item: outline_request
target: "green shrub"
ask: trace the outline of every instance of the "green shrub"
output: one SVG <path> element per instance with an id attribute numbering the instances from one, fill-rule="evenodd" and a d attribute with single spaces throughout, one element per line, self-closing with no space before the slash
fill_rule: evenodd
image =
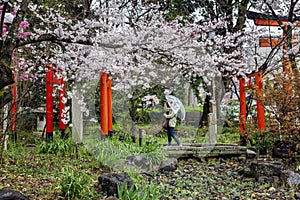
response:
<path id="1" fill-rule="evenodd" d="M 135 184 L 132 185 L 128 191 L 127 186 L 128 185 L 124 182 L 120 188 L 118 188 L 118 196 L 120 200 L 150 200 L 148 199 L 154 200 L 158 200 L 163 195 L 159 194 L 159 186 L 151 183 L 145 188 L 144 186 L 139 186 Z"/>
<path id="2" fill-rule="evenodd" d="M 259 151 L 268 151 L 270 152 L 275 148 L 276 142 L 280 140 L 280 137 L 277 135 L 275 135 L 266 131 L 252 131 L 252 132 L 248 137 L 251 143 L 251 145 L 255 146 Z"/>
<path id="3" fill-rule="evenodd" d="M 43 141 L 41 144 L 37 146 L 37 152 L 39 153 L 43 153 L 54 154 L 60 156 L 66 155 L 71 153 L 74 152 L 75 144 L 71 139 L 63 139 L 58 136 L 55 136 L 52 141 L 48 142 L 47 141 Z"/>
<path id="4" fill-rule="evenodd" d="M 99 161 L 100 165 L 104 165 L 112 168 L 116 167 L 120 170 L 124 168 L 124 170 L 133 170 L 128 166 L 122 164 L 125 163 L 128 156 L 137 155 L 144 155 L 149 162 L 151 166 L 160 164 L 160 162 L 166 158 L 167 153 L 163 150 L 162 145 L 152 139 L 145 139 L 145 144 L 140 147 L 138 143 L 133 143 L 129 136 L 124 136 L 124 141 L 119 141 L 118 135 L 114 135 L 114 136 L 106 140 L 98 140 L 98 141 L 94 138 L 86 139 L 86 147 L 91 154 L 95 156 L 95 158 Z"/>
<path id="5" fill-rule="evenodd" d="M 81 172 L 79 172 L 75 169 L 70 167 L 71 168 L 66 168 L 62 173 L 62 178 L 60 182 L 60 187 L 62 195 L 68 199 L 80 199 L 84 196 L 89 196 L 90 191 L 89 190 L 89 183 L 91 182 L 91 178 L 86 174 Z"/>

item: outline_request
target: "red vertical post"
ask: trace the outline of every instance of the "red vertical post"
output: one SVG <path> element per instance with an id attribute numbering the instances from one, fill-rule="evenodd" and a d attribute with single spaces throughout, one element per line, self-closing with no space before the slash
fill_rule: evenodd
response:
<path id="1" fill-rule="evenodd" d="M 65 136 L 65 134 L 66 124 L 63 122 L 65 117 L 64 116 L 65 103 L 64 102 L 65 93 L 65 89 L 63 77 L 61 77 L 59 82 L 60 82 L 61 87 L 59 91 L 59 130 L 60 128 L 62 138 L 66 137 Z"/>
<path id="2" fill-rule="evenodd" d="M 53 70 L 51 66 L 48 66 L 48 69 L 46 73 L 46 141 L 49 141 L 53 139 Z"/>
<path id="3" fill-rule="evenodd" d="M 112 119 L 112 81 L 111 77 L 108 77 L 107 84 L 107 97 L 108 101 L 107 99 L 108 105 L 108 131 L 109 135 L 111 135 L 113 130 L 112 124 L 113 126 Z"/>
<path id="4" fill-rule="evenodd" d="M 100 131 L 101 129 L 100 134 L 103 135 L 107 135 L 108 133 L 108 104 L 107 80 L 108 77 L 106 73 L 101 73 L 100 76 L 100 126 L 101 124 Z"/>
<path id="5" fill-rule="evenodd" d="M 239 79 L 239 85 L 240 101 L 240 116 L 239 120 L 241 136 L 242 134 L 243 136 L 247 133 L 245 133 L 246 127 L 246 100 L 245 83 L 245 79 L 241 77 Z"/>
<path id="6" fill-rule="evenodd" d="M 263 89 L 262 74 L 260 73 L 256 73 L 255 77 L 255 81 L 258 99 L 256 100 L 257 104 L 257 111 L 258 129 L 261 130 L 265 130 L 265 126 L 264 111 L 264 107 L 261 101 L 262 101 L 263 94 L 262 87 Z"/>
<path id="7" fill-rule="evenodd" d="M 17 85 L 16 87 L 17 80 L 16 73 L 14 73 L 14 75 L 15 83 L 11 86 L 12 88 L 13 97 L 12 104 L 11 112 L 12 114 L 12 139 L 15 143 L 17 140 L 17 124 L 16 126 L 17 120 L 17 108 L 16 104 L 17 94 Z"/>

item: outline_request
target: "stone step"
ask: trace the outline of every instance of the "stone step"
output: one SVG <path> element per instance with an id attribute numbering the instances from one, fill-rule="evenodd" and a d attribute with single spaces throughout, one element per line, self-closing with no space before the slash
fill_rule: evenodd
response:
<path id="1" fill-rule="evenodd" d="M 216 145 L 208 144 L 182 144 L 182 146 L 174 145 L 166 145 L 163 147 L 167 150 L 170 157 L 184 158 L 187 157 L 203 158 L 216 157 L 235 157 L 248 158 L 252 158 L 256 156 L 256 153 L 253 151 L 244 146 L 240 146 L 236 144 L 214 144 Z"/>

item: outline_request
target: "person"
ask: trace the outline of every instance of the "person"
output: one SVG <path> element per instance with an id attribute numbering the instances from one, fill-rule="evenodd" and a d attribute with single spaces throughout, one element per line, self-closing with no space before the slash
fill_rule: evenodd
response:
<path id="1" fill-rule="evenodd" d="M 175 129 L 174 131 L 176 124 L 177 120 L 177 116 L 174 112 L 170 107 L 168 103 L 168 102 L 165 101 L 164 104 L 164 112 L 165 110 L 164 117 L 168 119 L 169 119 L 169 125 L 167 131 L 168 141 L 168 145 L 171 145 L 172 138 L 174 138 L 174 139 L 179 146 L 181 146 L 179 139 L 177 138 L 175 134 Z"/>

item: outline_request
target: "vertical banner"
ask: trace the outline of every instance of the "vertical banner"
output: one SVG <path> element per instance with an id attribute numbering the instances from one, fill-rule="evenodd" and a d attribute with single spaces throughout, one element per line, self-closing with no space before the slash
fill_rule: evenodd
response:
<path id="1" fill-rule="evenodd" d="M 263 92 L 262 90 L 263 86 L 262 77 L 261 73 L 256 73 L 255 78 L 256 90 L 258 98 L 256 101 L 257 105 L 257 117 L 258 129 L 261 130 L 265 130 L 265 126 L 264 111 L 264 107 L 261 101 L 261 97 L 263 97 Z"/>
<path id="2" fill-rule="evenodd" d="M 48 71 L 46 73 L 46 140 L 49 141 L 52 139 L 53 139 L 53 71 L 52 67 L 48 67 Z"/>
<path id="3" fill-rule="evenodd" d="M 241 77 L 239 79 L 239 85 L 240 101 L 240 118 L 239 116 L 240 131 L 242 135 L 245 135 L 246 125 L 246 100 L 245 83 L 245 79 Z"/>
<path id="4" fill-rule="evenodd" d="M 107 82 L 108 77 L 107 73 L 101 73 L 100 76 L 100 127 L 100 134 L 103 135 L 108 135 L 108 99 Z"/>
<path id="5" fill-rule="evenodd" d="M 64 80 L 62 76 L 61 76 L 59 80 L 59 82 L 61 86 L 60 90 L 59 91 L 59 128 L 61 132 L 61 136 L 64 137 L 65 137 L 65 133 L 66 125 L 64 122 L 65 116 L 64 118 L 65 114 L 64 112 L 65 106 L 65 101 L 64 103 L 65 93 L 65 89 Z"/>

